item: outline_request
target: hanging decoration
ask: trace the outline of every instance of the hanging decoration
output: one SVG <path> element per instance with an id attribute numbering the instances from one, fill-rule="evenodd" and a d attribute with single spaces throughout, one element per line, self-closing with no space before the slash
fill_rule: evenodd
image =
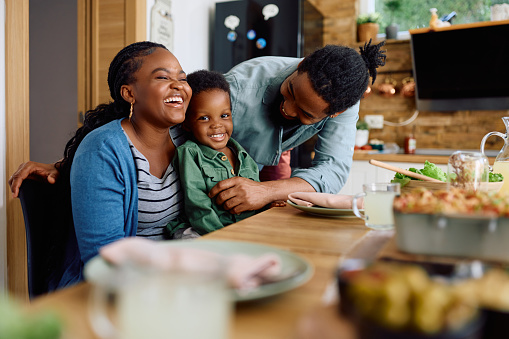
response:
<path id="1" fill-rule="evenodd" d="M 236 41 L 237 37 L 238 36 L 236 31 L 234 30 L 239 26 L 240 22 L 240 18 L 234 15 L 230 15 L 225 18 L 224 24 L 227 28 L 231 29 L 230 30 L 227 35 L 227 39 L 232 42 Z"/>
<path id="2" fill-rule="evenodd" d="M 254 39 L 256 36 L 256 32 L 252 29 L 248 31 L 247 34 L 247 39 L 250 40 L 254 40 Z"/>
<path id="3" fill-rule="evenodd" d="M 151 41 L 164 45 L 168 50 L 173 52 L 174 30 L 173 22 L 171 14 L 171 0 L 156 0 L 151 10 Z"/>
<path id="4" fill-rule="evenodd" d="M 275 17 L 279 12 L 279 8 L 277 5 L 273 4 L 269 4 L 265 6 L 264 6 L 262 10 L 262 13 L 264 17 L 265 22 L 266 21 L 273 17 Z"/>

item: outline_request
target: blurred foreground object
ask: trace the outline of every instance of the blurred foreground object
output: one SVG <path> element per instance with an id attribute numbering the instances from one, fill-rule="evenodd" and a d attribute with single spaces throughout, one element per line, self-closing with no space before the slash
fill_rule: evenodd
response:
<path id="1" fill-rule="evenodd" d="M 0 338 L 11 339 L 58 339 L 61 337 L 62 327 L 61 319 L 55 314 L 50 312 L 40 313 L 24 313 L 16 302 L 5 297 L 0 297 Z"/>
<path id="2" fill-rule="evenodd" d="M 441 337 L 447 333 L 447 338 L 471 338 L 472 334 L 480 331 L 480 325 L 477 321 L 478 317 L 477 303 L 457 292 L 453 286 L 429 278 L 427 272 L 419 266 L 384 262 L 378 262 L 364 269 L 348 272 L 338 278 L 343 281 L 343 293 L 341 293 L 341 303 L 348 303 L 350 307 L 342 308 L 351 311 L 354 321 L 358 322 L 361 338 L 381 338 L 385 336 L 392 338 L 400 338 Z"/>

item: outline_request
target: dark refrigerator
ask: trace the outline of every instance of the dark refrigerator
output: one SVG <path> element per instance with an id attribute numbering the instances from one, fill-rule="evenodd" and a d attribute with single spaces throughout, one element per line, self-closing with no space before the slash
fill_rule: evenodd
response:
<path id="1" fill-rule="evenodd" d="M 224 73 L 242 61 L 261 56 L 276 56 L 303 57 L 315 49 L 323 46 L 323 17 L 319 11 L 306 0 L 243 0 L 216 3 L 213 42 L 213 53 L 211 69 Z"/>

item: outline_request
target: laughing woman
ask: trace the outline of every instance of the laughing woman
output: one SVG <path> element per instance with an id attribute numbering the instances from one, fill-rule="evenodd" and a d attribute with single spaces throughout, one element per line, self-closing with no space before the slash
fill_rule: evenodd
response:
<path id="1" fill-rule="evenodd" d="M 182 208 L 182 197 L 177 176 L 170 164 L 177 146 L 186 140 L 177 124 L 183 122 L 192 91 L 186 80 L 186 75 L 175 56 L 162 45 L 149 42 L 140 42 L 128 46 L 121 50 L 111 62 L 108 75 L 108 85 L 113 102 L 101 105 L 87 113 L 84 124 L 66 146 L 65 157 L 60 164 L 60 173 L 70 184 L 74 224 L 82 265 L 98 253 L 99 248 L 118 239 L 129 236 L 141 236 L 161 240 L 166 223 L 177 216 Z"/>

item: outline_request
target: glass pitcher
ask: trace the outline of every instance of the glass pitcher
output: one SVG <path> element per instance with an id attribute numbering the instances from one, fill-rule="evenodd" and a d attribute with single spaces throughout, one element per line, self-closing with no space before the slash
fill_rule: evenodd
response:
<path id="1" fill-rule="evenodd" d="M 509 137 L 509 117 L 501 117 L 504 123 L 506 128 L 506 132 L 505 134 L 495 131 L 490 132 L 486 134 L 483 138 L 481 142 L 481 146 L 480 150 L 484 155 L 484 149 L 486 141 L 489 137 L 494 135 L 501 137 L 504 141 L 504 145 L 501 150 L 496 157 L 493 167 L 493 172 L 502 174 L 504 178 L 504 182 L 502 188 L 501 186 L 500 192 L 509 193 L 509 147 L 508 143 Z"/>

